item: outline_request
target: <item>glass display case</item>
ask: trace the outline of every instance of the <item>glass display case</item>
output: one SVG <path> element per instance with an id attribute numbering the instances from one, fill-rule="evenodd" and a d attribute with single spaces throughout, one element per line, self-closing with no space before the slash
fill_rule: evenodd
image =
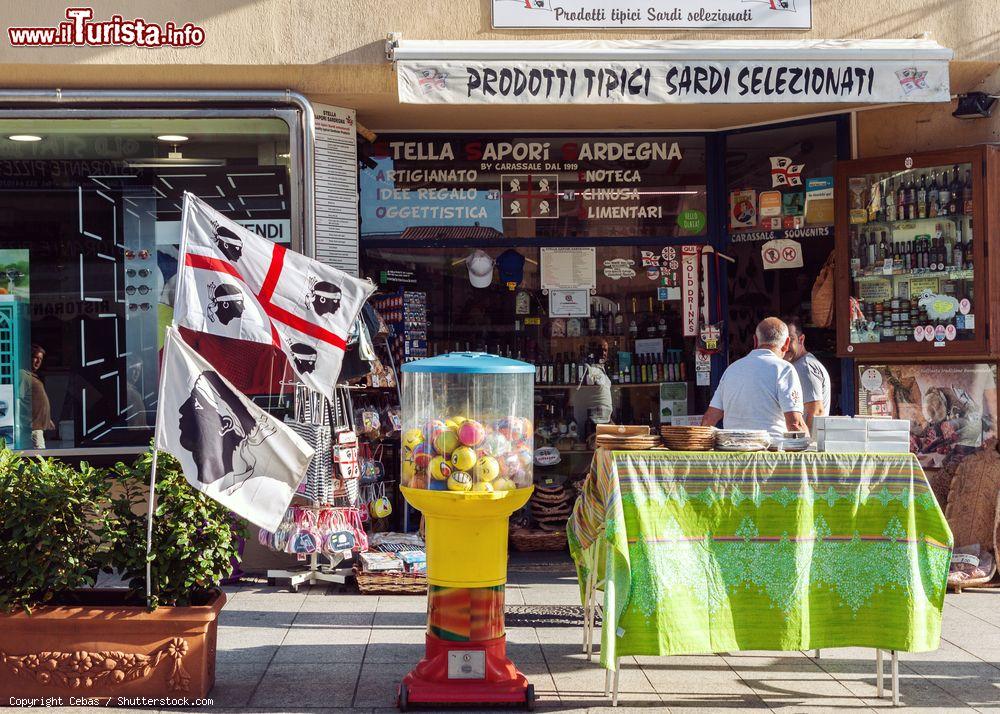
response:
<path id="1" fill-rule="evenodd" d="M 843 162 L 837 168 L 837 304 L 838 350 L 841 356 L 893 358 L 907 358 L 917 354 L 937 358 L 992 355 L 997 352 L 987 327 L 993 308 L 984 237 L 991 234 L 997 202 L 991 199 L 990 177 L 997 171 L 994 147 L 984 147 Z"/>
<path id="2" fill-rule="evenodd" d="M 467 492 L 509 491 L 531 486 L 534 460 L 533 394 L 535 367 L 526 363 L 482 353 L 459 352 L 407 363 L 402 368 L 402 452 L 401 485 L 413 488 Z"/>

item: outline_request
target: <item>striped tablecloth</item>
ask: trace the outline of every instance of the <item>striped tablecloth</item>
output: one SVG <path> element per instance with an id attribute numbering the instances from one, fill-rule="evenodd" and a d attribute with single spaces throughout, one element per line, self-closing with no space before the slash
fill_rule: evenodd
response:
<path id="1" fill-rule="evenodd" d="M 599 562 L 606 571 L 601 659 L 605 666 L 614 667 L 615 657 L 723 652 L 751 649 L 784 651 L 850 646 L 925 652 L 937 648 L 952 541 L 951 532 L 917 459 L 909 454 L 756 453 L 599 451 L 567 529 L 581 584 L 587 577 L 586 562 Z"/>

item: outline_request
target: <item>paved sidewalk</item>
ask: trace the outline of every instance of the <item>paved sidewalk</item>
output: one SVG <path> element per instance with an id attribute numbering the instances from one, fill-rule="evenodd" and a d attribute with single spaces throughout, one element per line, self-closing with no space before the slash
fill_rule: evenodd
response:
<path id="1" fill-rule="evenodd" d="M 230 598 L 220 622 L 217 684 L 211 695 L 217 709 L 296 712 L 335 708 L 361 712 L 393 711 L 396 684 L 422 656 L 426 600 L 421 596 L 365 596 L 339 593 L 339 588 L 303 588 L 298 594 L 264 586 L 247 585 L 228 589 Z M 709 711 L 846 712 L 892 709 L 888 700 L 875 699 L 874 653 L 868 649 L 825 650 L 817 661 L 806 653 L 747 652 L 722 655 L 624 659 L 619 711 Z M 947 598 L 942 648 L 934 653 L 900 656 L 902 711 L 1000 711 L 1000 592 L 969 592 Z M 603 696 L 603 670 L 580 654 L 581 626 L 522 626 L 527 617 L 509 617 L 509 655 L 535 685 L 540 711 L 581 712 L 611 706 Z M 569 561 L 548 564 L 516 556 L 512 561 L 507 606 L 579 606 L 578 590 Z"/>

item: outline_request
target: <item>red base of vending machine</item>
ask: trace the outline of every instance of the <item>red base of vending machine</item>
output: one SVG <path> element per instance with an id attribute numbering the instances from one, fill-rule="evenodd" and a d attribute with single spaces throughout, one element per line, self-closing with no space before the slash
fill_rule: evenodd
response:
<path id="1" fill-rule="evenodd" d="M 534 688 L 507 657 L 505 636 L 474 642 L 458 642 L 445 640 L 427 633 L 425 656 L 403 680 L 398 689 L 397 706 L 403 712 L 412 706 L 473 704 L 497 705 L 524 704 L 529 711 L 533 710 L 535 697 Z"/>

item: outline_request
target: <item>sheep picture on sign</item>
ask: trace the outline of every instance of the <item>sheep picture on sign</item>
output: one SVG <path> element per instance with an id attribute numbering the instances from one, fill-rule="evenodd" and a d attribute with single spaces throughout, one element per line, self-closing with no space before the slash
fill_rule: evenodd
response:
<path id="1" fill-rule="evenodd" d="M 960 306 L 959 301 L 955 298 L 951 296 L 936 293 L 929 289 L 925 289 L 920 295 L 918 299 L 918 303 L 920 307 L 925 309 L 929 318 L 936 320 L 949 320 L 954 317 L 959 310 Z"/>

